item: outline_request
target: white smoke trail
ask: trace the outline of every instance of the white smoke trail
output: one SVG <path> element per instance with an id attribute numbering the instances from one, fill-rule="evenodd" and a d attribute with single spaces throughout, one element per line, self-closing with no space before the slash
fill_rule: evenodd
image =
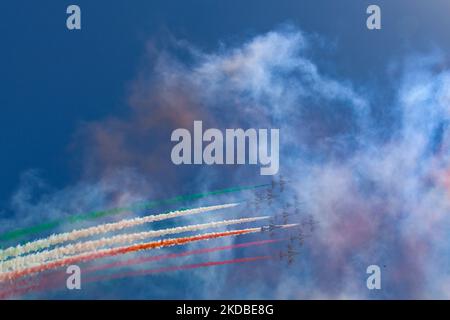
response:
<path id="1" fill-rule="evenodd" d="M 257 217 L 236 219 L 179 227 L 128 234 L 124 234 L 111 237 L 72 244 L 50 250 L 46 250 L 41 252 L 11 259 L 0 263 L 0 272 L 7 272 L 16 271 L 32 267 L 50 261 L 62 259 L 69 256 L 84 252 L 94 252 L 101 248 L 121 243 L 131 243 L 153 237 L 159 237 L 171 234 L 202 230 L 206 229 L 252 222 L 270 218 L 267 216 L 263 217 Z"/>
<path id="2" fill-rule="evenodd" d="M 191 209 L 179 210 L 161 214 L 153 215 L 131 219 L 127 219 L 116 222 L 104 224 L 83 229 L 75 230 L 69 232 L 52 235 L 46 238 L 29 242 L 23 245 L 19 245 L 2 250 L 0 250 L 0 261 L 4 260 L 10 257 L 14 257 L 46 248 L 69 241 L 74 241 L 81 238 L 93 236 L 99 234 L 115 231 L 147 223 L 183 216 L 233 207 L 238 205 L 238 203 L 233 203 L 229 204 L 217 205 Z"/>

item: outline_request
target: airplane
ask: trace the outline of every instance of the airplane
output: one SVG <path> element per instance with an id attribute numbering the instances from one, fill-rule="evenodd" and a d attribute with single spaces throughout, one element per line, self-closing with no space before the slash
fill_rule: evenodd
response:
<path id="1" fill-rule="evenodd" d="M 263 232 L 271 232 L 271 234 L 274 230 L 288 228 L 293 227 L 298 225 L 296 224 L 288 224 L 278 225 L 274 224 L 273 220 L 270 220 L 269 225 L 263 226 L 261 227 L 260 231 Z"/>
<path id="2" fill-rule="evenodd" d="M 283 179 L 282 175 L 281 174 L 278 182 L 276 182 L 276 181 L 272 179 L 271 184 L 271 189 L 274 190 L 276 185 L 279 185 L 280 189 L 280 192 L 282 192 L 284 191 L 284 187 L 287 182 Z"/>
<path id="3" fill-rule="evenodd" d="M 272 204 L 273 196 L 273 190 L 271 189 L 267 189 L 267 199 L 270 206 Z"/>
<path id="4" fill-rule="evenodd" d="M 292 212 L 288 211 L 291 205 L 289 204 L 285 204 L 284 207 L 281 212 L 274 215 L 273 217 L 276 218 L 282 218 L 284 224 L 288 224 L 288 218 L 294 215 L 298 215 L 299 213 Z"/>
<path id="5" fill-rule="evenodd" d="M 290 213 L 285 209 L 284 208 L 281 214 L 281 215 L 283 219 L 283 223 L 286 224 L 288 223 L 288 218 L 293 214 L 291 213 Z"/>
<path id="6" fill-rule="evenodd" d="M 300 212 L 300 208 L 299 208 L 301 204 L 299 201 L 298 196 L 296 193 L 294 196 L 294 200 L 295 214 L 299 214 Z"/>
<path id="7" fill-rule="evenodd" d="M 272 223 L 266 226 L 262 226 L 261 228 L 261 232 L 273 232 L 274 230 L 283 228 L 282 225 L 276 225 Z"/>
<path id="8" fill-rule="evenodd" d="M 286 224 L 288 223 L 288 218 L 290 215 L 288 212 L 283 210 L 282 215 L 283 219 L 283 223 Z"/>
<path id="9" fill-rule="evenodd" d="M 274 187 L 275 189 L 276 183 L 272 178 L 271 183 L 271 188 L 273 191 Z"/>
<path id="10" fill-rule="evenodd" d="M 309 226 L 310 231 L 314 233 L 315 227 L 318 223 L 311 215 L 309 215 L 307 220 L 302 222 L 302 225 L 305 226 Z"/>
<path id="11" fill-rule="evenodd" d="M 271 191 L 267 191 L 267 195 L 263 192 L 254 193 L 254 199 L 252 200 L 247 201 L 247 206 L 255 206 L 253 207 L 257 210 L 259 210 L 260 207 L 262 202 L 267 201 L 269 202 L 269 206 L 272 203 L 273 199 L 277 198 Z"/>
<path id="12" fill-rule="evenodd" d="M 260 204 L 263 200 L 263 198 L 262 194 L 258 192 L 254 194 L 255 198 L 255 200 L 253 202 L 254 206 L 255 204 L 255 209 L 258 210 L 259 210 L 260 206 Z"/>
<path id="13" fill-rule="evenodd" d="M 292 244 L 294 241 L 298 241 L 301 247 L 302 246 L 303 246 L 305 238 L 306 237 L 301 229 L 299 229 L 298 235 L 291 235 L 289 239 Z"/>
<path id="14" fill-rule="evenodd" d="M 290 265 L 292 264 L 294 260 L 294 256 L 298 255 L 301 253 L 299 252 L 294 250 L 292 245 L 290 244 L 288 244 L 288 247 L 286 253 L 285 253 L 281 251 L 279 255 L 280 256 L 280 260 L 282 260 L 287 257 L 288 263 Z"/>

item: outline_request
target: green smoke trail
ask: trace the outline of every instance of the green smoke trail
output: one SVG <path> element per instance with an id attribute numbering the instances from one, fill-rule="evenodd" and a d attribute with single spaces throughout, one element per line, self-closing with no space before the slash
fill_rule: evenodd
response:
<path id="1" fill-rule="evenodd" d="M 209 196 L 218 195 L 243 191 L 266 187 L 272 184 L 261 184 L 259 185 L 234 187 L 206 192 L 187 195 L 183 195 L 165 199 L 136 203 L 129 206 L 89 212 L 51 221 L 33 226 L 14 230 L 1 234 L 0 235 L 0 241 L 7 241 L 48 230 L 58 227 L 60 225 L 67 223 L 74 223 L 82 221 L 95 219 L 118 214 L 129 211 L 136 211 L 149 209 L 164 205 L 172 204 L 184 201 L 194 200 L 204 198 Z"/>

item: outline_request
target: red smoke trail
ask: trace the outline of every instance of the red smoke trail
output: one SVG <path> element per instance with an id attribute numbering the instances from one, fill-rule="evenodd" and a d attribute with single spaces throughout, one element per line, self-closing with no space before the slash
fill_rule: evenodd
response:
<path id="1" fill-rule="evenodd" d="M 90 278 L 84 281 L 91 282 L 110 280 L 131 277 L 147 275 L 151 274 L 167 272 L 201 268 L 204 267 L 232 264 L 240 263 L 257 261 L 262 260 L 267 260 L 273 258 L 272 256 L 256 256 L 254 257 L 250 257 L 219 261 L 212 261 L 200 263 L 175 266 L 166 267 L 154 269 L 150 269 L 132 272 L 124 273 L 120 273 L 110 276 Z"/>
<path id="2" fill-rule="evenodd" d="M 5 299 L 14 296 L 18 296 L 37 290 L 44 288 L 51 283 L 55 284 L 60 283 L 65 284 L 65 279 L 68 275 L 64 273 L 62 275 L 60 272 L 54 271 L 54 272 L 34 277 L 24 277 L 23 279 L 19 279 L 15 281 L 12 280 L 1 283 L 0 299 Z"/>
<path id="3" fill-rule="evenodd" d="M 136 264 L 142 264 L 142 263 L 158 261 L 175 258 L 188 256 L 215 252 L 248 247 L 274 243 L 279 242 L 284 240 L 282 239 L 278 240 L 265 240 L 249 242 L 238 244 L 209 248 L 205 248 L 177 253 L 166 254 L 148 257 L 137 258 L 131 259 L 124 261 L 113 262 L 113 263 L 96 266 L 84 269 L 84 273 L 89 272 L 93 272 L 118 267 L 128 266 Z"/>
<path id="4" fill-rule="evenodd" d="M 38 290 L 43 287 L 42 284 L 34 284 L 29 286 L 20 288 L 14 287 L 11 289 L 6 291 L 0 292 L 0 299 L 6 299 L 14 296 L 18 296 L 23 295 L 30 292 L 34 290 Z"/>
<path id="5" fill-rule="evenodd" d="M 212 261 L 200 263 L 166 267 L 125 273 L 120 273 L 109 276 L 99 277 L 93 277 L 85 279 L 83 283 L 89 283 L 101 281 L 105 281 L 123 278 L 147 275 L 175 271 L 179 271 L 214 266 L 251 262 L 262 260 L 267 260 L 273 258 L 272 256 L 257 256 L 253 257 L 240 258 L 220 261 Z M 11 290 L 4 292 L 0 292 L 0 299 L 4 299 L 13 296 L 22 295 L 36 290 L 49 289 L 49 284 L 55 284 L 60 277 L 56 277 L 48 281 L 44 281 L 40 284 L 36 284 L 28 287 Z"/>
<path id="6" fill-rule="evenodd" d="M 251 228 L 249 229 L 245 229 L 199 235 L 181 238 L 163 239 L 157 241 L 134 245 L 102 250 L 92 253 L 88 253 L 66 258 L 21 270 L 0 274 L 0 281 L 10 280 L 11 281 L 19 278 L 25 276 L 69 265 L 92 260 L 100 258 L 113 256 L 144 250 L 185 244 L 198 241 L 218 238 L 228 236 L 240 235 L 260 231 L 260 228 Z"/>

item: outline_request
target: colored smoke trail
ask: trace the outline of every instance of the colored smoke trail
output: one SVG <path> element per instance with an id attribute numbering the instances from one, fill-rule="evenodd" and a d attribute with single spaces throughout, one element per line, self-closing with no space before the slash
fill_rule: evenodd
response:
<path id="1" fill-rule="evenodd" d="M 268 217 L 254 217 L 250 218 L 246 218 L 227 220 L 216 222 L 164 229 L 128 234 L 124 234 L 102 239 L 70 244 L 66 246 L 40 252 L 22 257 L 19 257 L 0 263 L 0 271 L 5 272 L 16 271 L 32 267 L 43 263 L 47 261 L 64 259 L 65 257 L 88 251 L 95 251 L 101 248 L 121 243 L 130 243 L 154 237 L 161 237 L 167 235 L 193 231 L 197 231 L 212 228 L 253 222 L 270 218 Z"/>
<path id="2" fill-rule="evenodd" d="M 248 257 L 217 261 L 210 261 L 201 263 L 181 265 L 179 266 L 172 266 L 154 269 L 150 269 L 132 272 L 115 274 L 110 276 L 86 278 L 83 283 L 90 283 L 102 281 L 107 281 L 131 277 L 142 276 L 153 274 L 169 272 L 195 269 L 207 267 L 226 265 L 235 264 L 265 260 L 268 260 L 274 258 L 271 256 L 256 256 L 252 257 Z M 0 299 L 4 299 L 13 296 L 22 295 L 37 290 L 50 289 L 48 284 L 54 284 L 55 280 L 53 283 L 44 281 L 43 283 L 31 285 L 27 287 L 13 289 L 4 292 L 0 292 Z"/>
<path id="3" fill-rule="evenodd" d="M 5 291 L 0 291 L 0 299 L 5 299 L 9 298 L 13 296 L 19 296 L 28 293 L 32 291 L 41 289 L 43 288 L 42 284 L 34 284 L 29 286 L 21 288 L 15 288 Z"/>
<path id="4" fill-rule="evenodd" d="M 0 273 L 0 281 L 12 281 L 21 277 L 30 275 L 45 271 L 54 269 L 65 266 L 82 262 L 134 252 L 178 245 L 182 245 L 194 242 L 219 238 L 229 236 L 234 236 L 252 233 L 260 232 L 261 228 L 252 228 L 220 232 L 203 234 L 187 237 L 180 238 L 162 239 L 157 241 L 114 248 L 101 250 L 91 253 L 86 253 L 74 256 L 32 267 L 22 270 L 3 273 Z"/>
<path id="5" fill-rule="evenodd" d="M 228 260 L 216 261 L 212 261 L 200 263 L 183 265 L 175 266 L 164 267 L 155 269 L 151 269 L 136 271 L 125 273 L 120 273 L 113 275 L 109 276 L 90 278 L 88 278 L 84 281 L 88 282 L 106 281 L 124 278 L 139 276 L 143 276 L 152 274 L 183 270 L 196 269 L 205 267 L 216 266 L 249 262 L 272 259 L 272 256 L 255 256 L 253 257 L 237 258 Z"/>
<path id="6" fill-rule="evenodd" d="M 119 230 L 147 223 L 158 221 L 189 215 L 233 207 L 239 205 L 236 203 L 219 205 L 174 211 L 170 212 L 131 219 L 127 219 L 112 223 L 108 223 L 96 226 L 75 230 L 69 232 L 52 235 L 46 238 L 29 242 L 23 245 L 19 245 L 2 250 L 0 250 L 0 261 L 10 257 L 15 257 L 27 253 L 47 248 L 53 245 L 60 244 L 69 241 L 74 241 L 80 238 L 88 237 L 100 234 Z"/>
<path id="7" fill-rule="evenodd" d="M 89 267 L 90 268 L 84 268 L 84 273 L 89 272 L 93 272 L 100 271 L 113 268 L 129 266 L 139 264 L 183 257 L 187 256 L 204 254 L 235 249 L 251 247 L 258 246 L 275 243 L 283 241 L 283 239 L 273 239 L 269 240 L 264 240 L 248 242 L 238 244 L 208 248 L 204 248 L 200 249 L 185 251 L 180 253 L 174 253 L 145 257 L 131 259 L 124 261 L 120 261 L 102 265 Z"/>
<path id="8" fill-rule="evenodd" d="M 137 258 L 89 267 L 87 268 L 83 268 L 83 275 L 109 269 L 128 266 L 145 263 L 178 258 L 189 256 L 223 251 L 244 248 L 259 246 L 281 242 L 286 239 L 271 239 L 269 240 L 262 240 L 242 243 L 238 244 L 191 250 L 178 253 L 165 254 L 154 256 Z M 62 284 L 67 276 L 66 274 L 55 274 L 53 275 L 48 275 L 37 283 L 35 278 L 20 280 L 14 283 L 13 287 L 7 289 L 9 290 L 0 291 L 0 299 L 3 298 L 15 295 L 19 295 L 32 292 L 30 291 L 52 289 Z"/>
<path id="9" fill-rule="evenodd" d="M 7 241 L 48 230 L 55 228 L 63 224 L 76 223 L 81 221 L 90 220 L 123 213 L 128 211 L 147 210 L 163 205 L 173 204 L 179 202 L 200 199 L 211 196 L 256 189 L 270 186 L 272 184 L 262 184 L 258 185 L 234 187 L 216 190 L 203 193 L 199 193 L 175 197 L 161 200 L 157 200 L 134 204 L 129 206 L 89 212 L 89 213 L 73 215 L 62 219 L 55 220 L 29 227 L 14 230 L 1 234 L 0 235 L 0 241 Z"/>

